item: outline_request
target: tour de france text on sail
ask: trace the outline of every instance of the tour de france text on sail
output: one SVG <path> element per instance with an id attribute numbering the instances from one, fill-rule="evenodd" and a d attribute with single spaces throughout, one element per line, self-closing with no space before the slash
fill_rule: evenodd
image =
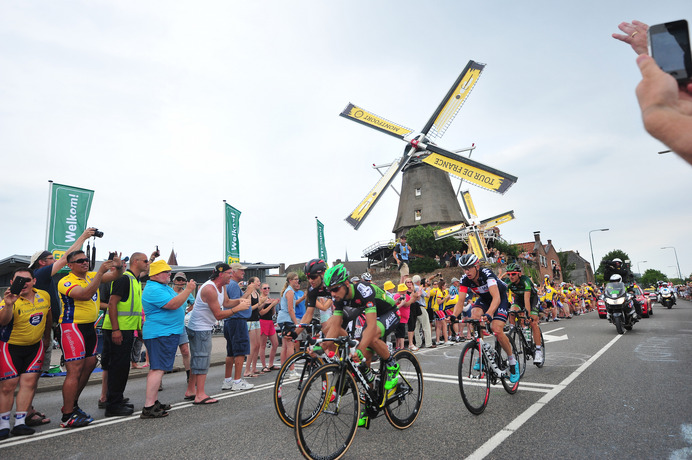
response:
<path id="1" fill-rule="evenodd" d="M 440 158 L 434 158 L 435 166 L 457 173 L 461 176 L 471 178 L 476 181 L 484 183 L 494 187 L 495 184 L 495 178 L 490 177 L 483 174 L 463 167 L 457 164 L 450 161 L 446 161 Z"/>

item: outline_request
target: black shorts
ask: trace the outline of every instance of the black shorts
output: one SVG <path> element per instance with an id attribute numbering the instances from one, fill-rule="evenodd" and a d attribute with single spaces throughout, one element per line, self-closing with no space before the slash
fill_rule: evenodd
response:
<path id="1" fill-rule="evenodd" d="M 43 364 L 44 352 L 44 348 L 41 340 L 35 344 L 26 346 L 22 345 L 14 345 L 4 342 L 0 342 L 0 354 L 3 358 L 0 362 L 0 381 L 15 378 L 24 373 L 39 373 Z"/>

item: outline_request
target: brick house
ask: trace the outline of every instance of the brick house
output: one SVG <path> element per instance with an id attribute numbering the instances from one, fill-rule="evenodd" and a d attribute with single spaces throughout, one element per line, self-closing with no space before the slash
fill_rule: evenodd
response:
<path id="1" fill-rule="evenodd" d="M 548 244 L 544 245 L 540 239 L 540 232 L 534 232 L 534 241 L 518 244 L 522 251 L 527 254 L 528 258 L 519 258 L 538 269 L 542 281 L 547 274 L 553 282 L 559 283 L 563 281 L 562 270 L 557 252 L 550 239 L 548 240 Z"/>
<path id="2" fill-rule="evenodd" d="M 574 284 L 580 284 L 594 282 L 594 275 L 591 263 L 582 257 L 580 255 L 578 251 L 567 251 L 567 258 L 568 264 L 574 264 L 576 268 L 570 271 L 570 278 Z"/>

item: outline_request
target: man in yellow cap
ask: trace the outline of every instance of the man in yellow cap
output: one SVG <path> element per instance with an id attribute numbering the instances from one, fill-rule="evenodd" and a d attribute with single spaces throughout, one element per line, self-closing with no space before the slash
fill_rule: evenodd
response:
<path id="1" fill-rule="evenodd" d="M 179 337 L 183 330 L 185 308 L 180 308 L 185 305 L 189 295 L 197 288 L 194 280 L 190 280 L 183 291 L 176 293 L 169 285 L 171 273 L 171 267 L 162 259 L 149 264 L 149 279 L 142 293 L 142 304 L 146 319 L 143 328 L 143 336 L 150 362 L 150 368 L 147 378 L 145 404 L 140 417 L 144 419 L 166 417 L 171 406 L 158 402 L 157 395 L 164 372 L 172 370 L 179 341 Z"/>

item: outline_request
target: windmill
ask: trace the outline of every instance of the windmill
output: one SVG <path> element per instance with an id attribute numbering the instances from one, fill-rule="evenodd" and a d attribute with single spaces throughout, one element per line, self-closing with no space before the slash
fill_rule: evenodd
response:
<path id="1" fill-rule="evenodd" d="M 349 103 L 339 115 L 405 141 L 407 145 L 402 156 L 394 160 L 388 167 L 378 182 L 345 220 L 357 230 L 384 192 L 392 183 L 399 172 L 403 174 L 402 185 L 397 216 L 393 231 L 398 237 L 408 229 L 420 225 L 440 225 L 445 226 L 461 222 L 467 224 L 450 181 L 451 175 L 485 189 L 503 194 L 517 181 L 516 177 L 468 158 L 460 156 L 460 152 L 474 148 L 452 151 L 437 146 L 431 139 L 442 137 L 458 112 L 477 81 L 485 65 L 470 60 L 421 131 L 417 133 L 412 130 Z"/>
<path id="2" fill-rule="evenodd" d="M 485 237 L 486 230 L 497 226 L 512 220 L 515 218 L 513 210 L 508 211 L 480 221 L 477 225 L 474 220 L 478 216 L 469 191 L 465 191 L 461 193 L 466 212 L 473 224 L 469 225 L 466 221 L 444 228 L 434 231 L 435 240 L 451 236 L 463 241 L 466 241 L 469 248 L 481 259 L 485 259 L 487 252 L 487 245 Z"/>

